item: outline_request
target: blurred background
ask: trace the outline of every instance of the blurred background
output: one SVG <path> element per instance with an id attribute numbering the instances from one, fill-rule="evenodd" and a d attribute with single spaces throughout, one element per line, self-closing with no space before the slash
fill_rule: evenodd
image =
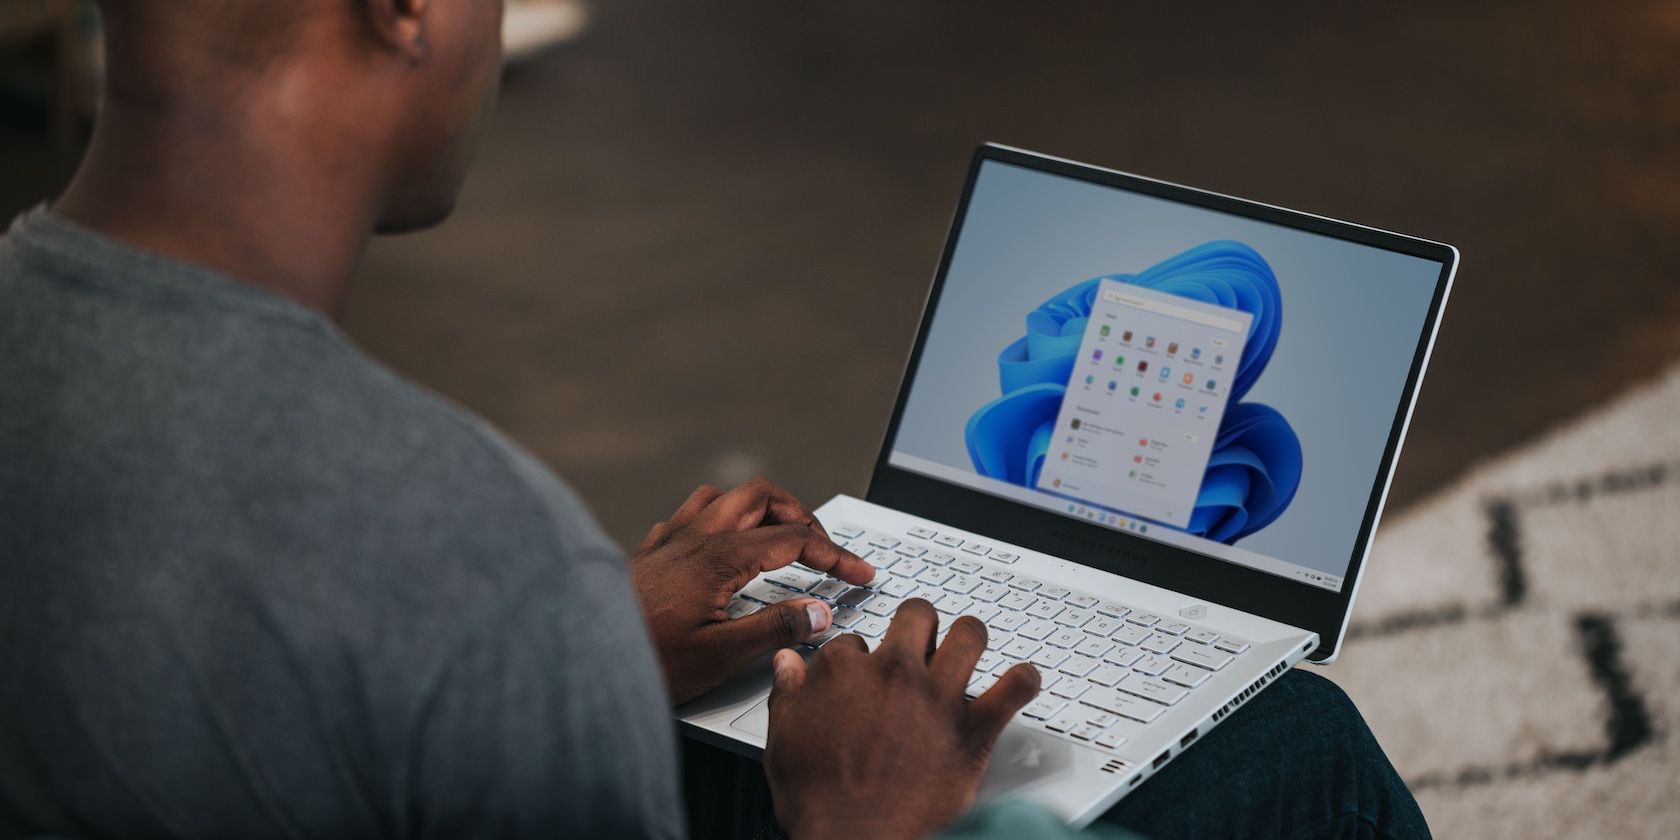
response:
<path id="1" fill-rule="evenodd" d="M 740 0 L 732 3 L 520 0 L 511 7 L 509 41 L 521 53 L 506 74 L 501 105 L 454 219 L 436 231 L 375 242 L 363 266 L 344 327 L 372 355 L 492 420 L 574 482 L 616 538 L 632 544 L 697 484 L 769 475 L 815 504 L 838 492 L 862 494 L 972 147 L 995 141 L 1454 243 L 1465 255 L 1390 498 L 1396 517 L 1477 468 L 1652 380 L 1680 357 L 1680 4 L 1669 0 L 1263 4 L 1049 3 Z M 1 0 L 0 209 L 9 215 L 52 197 L 68 176 L 86 120 L 90 17 L 77 1 Z"/>

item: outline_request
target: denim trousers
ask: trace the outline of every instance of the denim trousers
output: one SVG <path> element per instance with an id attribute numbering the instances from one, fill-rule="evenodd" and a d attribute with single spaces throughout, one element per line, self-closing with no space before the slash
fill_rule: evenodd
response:
<path id="1" fill-rule="evenodd" d="M 1274 682 L 1183 754 L 1098 819 L 1154 840 L 1197 838 L 1426 838 L 1431 835 L 1420 809 L 1350 699 L 1332 681 L 1297 668 Z M 779 838 L 761 764 L 684 738 L 685 789 L 692 838 Z"/>

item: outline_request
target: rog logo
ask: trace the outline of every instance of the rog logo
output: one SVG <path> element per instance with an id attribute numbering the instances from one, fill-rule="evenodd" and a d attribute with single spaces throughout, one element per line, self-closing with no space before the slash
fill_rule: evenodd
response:
<path id="1" fill-rule="evenodd" d="M 1039 744 L 1033 741 L 1026 741 L 1011 761 L 1024 767 L 1035 768 L 1039 766 L 1042 750 Z"/>

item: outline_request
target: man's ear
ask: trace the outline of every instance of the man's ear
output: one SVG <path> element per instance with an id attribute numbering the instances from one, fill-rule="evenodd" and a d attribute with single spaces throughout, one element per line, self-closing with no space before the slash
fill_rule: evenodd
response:
<path id="1" fill-rule="evenodd" d="M 420 61 L 426 57 L 428 51 L 426 19 L 432 0 L 359 0 L 357 5 L 361 6 L 370 31 L 378 41 L 399 52 L 411 61 Z"/>

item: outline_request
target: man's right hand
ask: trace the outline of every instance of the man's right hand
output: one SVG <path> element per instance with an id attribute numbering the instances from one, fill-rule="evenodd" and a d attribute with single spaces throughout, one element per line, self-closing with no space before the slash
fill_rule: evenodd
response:
<path id="1" fill-rule="evenodd" d="M 1005 726 L 1039 692 L 1040 676 L 1031 664 L 1017 663 L 983 696 L 968 702 L 963 695 L 988 638 L 985 624 L 972 617 L 958 618 L 936 650 L 937 614 L 927 601 L 909 598 L 899 608 L 879 648 L 871 654 L 860 636 L 842 635 L 829 642 L 807 663 L 793 650 L 782 650 L 775 656 L 765 766 L 778 822 L 796 840 L 832 837 L 919 838 L 931 834 L 966 812 L 974 804 L 994 744 Z"/>

